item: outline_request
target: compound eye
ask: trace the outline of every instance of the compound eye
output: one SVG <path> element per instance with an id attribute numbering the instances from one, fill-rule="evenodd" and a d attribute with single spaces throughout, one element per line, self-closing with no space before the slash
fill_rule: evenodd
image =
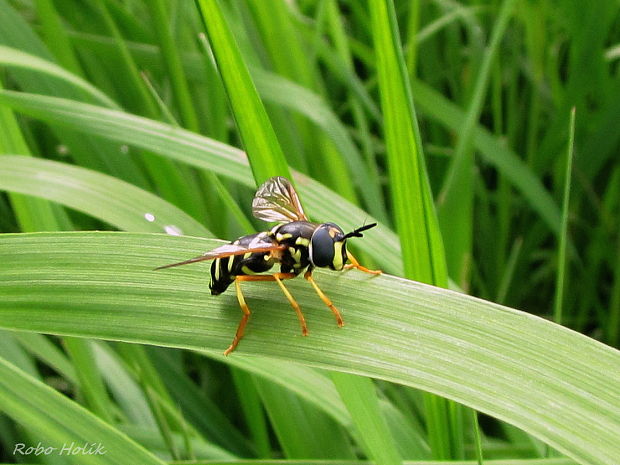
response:
<path id="1" fill-rule="evenodd" d="M 310 259 L 314 266 L 319 267 L 325 267 L 332 266 L 335 254 L 334 239 L 330 233 L 329 227 L 325 225 L 320 225 L 314 232 L 311 239 L 310 248 Z"/>

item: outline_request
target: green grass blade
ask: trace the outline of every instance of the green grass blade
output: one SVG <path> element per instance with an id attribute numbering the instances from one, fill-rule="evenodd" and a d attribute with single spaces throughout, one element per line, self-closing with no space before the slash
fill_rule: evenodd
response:
<path id="1" fill-rule="evenodd" d="M 330 379 L 324 372 L 288 361 L 271 358 L 257 357 L 246 358 L 238 357 L 226 357 L 218 353 L 207 353 L 208 357 L 231 365 L 253 375 L 254 377 L 268 380 L 273 383 L 278 383 L 285 387 L 316 407 L 321 408 L 337 422 L 348 429 L 352 427 L 351 418 Z M 280 373 L 286 373 L 291 375 L 284 377 Z"/>
<path id="2" fill-rule="evenodd" d="M 106 95 L 98 89 L 78 76 L 69 72 L 52 62 L 26 52 L 13 48 L 2 45 L 0 45 L 0 65 L 17 68 L 44 74 L 48 76 L 56 78 L 73 86 L 88 96 L 93 103 L 97 103 L 107 107 L 119 109 L 120 107 Z"/>
<path id="3" fill-rule="evenodd" d="M 76 382 L 76 376 L 75 369 L 65 354 L 47 337 L 43 335 L 35 333 L 29 333 L 21 332 L 13 335 L 27 351 L 56 371 L 69 382 Z"/>
<path id="4" fill-rule="evenodd" d="M 81 67 L 70 40 L 67 29 L 63 27 L 63 19 L 58 13 L 53 0 L 37 0 L 36 3 L 38 17 L 41 22 L 41 34 L 53 55 L 56 57 L 63 67 L 78 75 L 82 74 Z"/>
<path id="5" fill-rule="evenodd" d="M 156 36 L 161 50 L 162 60 L 167 68 L 168 74 L 184 126 L 193 131 L 198 132 L 199 128 L 198 117 L 192 101 L 192 97 L 182 65 L 179 55 L 178 44 L 172 35 L 169 22 L 171 17 L 166 9 L 170 7 L 169 2 L 162 0 L 154 0 L 150 9 L 154 24 Z"/>
<path id="6" fill-rule="evenodd" d="M 364 443 L 365 449 L 370 457 L 375 463 L 383 465 L 394 465 L 402 463 L 402 459 L 387 425 L 386 421 L 381 412 L 377 398 L 375 384 L 368 378 L 354 376 L 344 373 L 333 372 L 332 378 L 353 419 L 355 425 Z"/>
<path id="7" fill-rule="evenodd" d="M 571 179 L 573 162 L 575 123 L 575 115 L 576 111 L 574 107 L 570 113 L 569 132 L 569 136 L 565 169 L 565 175 L 563 195 L 561 228 L 560 231 L 558 249 L 558 262 L 554 304 L 554 321 L 560 325 L 562 322 L 562 312 L 564 301 L 564 291 L 568 273 L 566 256 L 567 252 L 569 210 L 571 186 Z"/>
<path id="8" fill-rule="evenodd" d="M 202 236 L 213 236 L 209 231 L 193 219 L 177 208 L 154 195 L 125 182 L 101 173 L 61 163 L 21 156 L 8 156 L 0 156 L 0 190 L 6 190 L 11 192 L 26 193 L 59 203 L 98 218 L 120 229 L 133 231 L 154 232 L 168 231 L 172 233 Z"/>
<path id="9" fill-rule="evenodd" d="M 254 456 L 254 451 L 245 438 L 231 423 L 218 406 L 198 387 L 192 382 L 191 378 L 184 373 L 173 358 L 167 355 L 167 351 L 151 350 L 149 355 L 172 396 L 182 411 L 186 421 L 202 433 L 205 438 L 209 438 L 227 450 L 237 455 L 244 456 Z"/>
<path id="10" fill-rule="evenodd" d="M 483 456 L 481 440 L 481 434 L 479 425 L 477 412 L 475 410 L 471 410 L 471 416 L 473 425 L 476 456 L 478 465 L 483 465 Z"/>
<path id="11" fill-rule="evenodd" d="M 324 99 L 311 90 L 283 77 L 256 67 L 250 66 L 250 71 L 258 92 L 264 101 L 298 113 L 311 121 L 322 129 L 341 154 L 360 191 L 360 197 L 365 201 L 370 213 L 382 222 L 386 217 L 385 206 L 381 200 L 382 196 L 377 180 L 369 180 L 370 175 L 361 165 L 360 155 L 346 128 Z M 199 83 L 207 85 L 213 91 L 214 84 L 205 76 L 203 59 L 195 53 L 185 53 L 182 57 L 186 73 Z M 157 61 L 157 49 L 151 45 L 142 43 L 127 43 L 133 55 L 141 65 L 161 71 Z M 75 40 L 90 50 L 94 49 L 102 53 L 112 53 L 112 45 L 107 37 L 73 33 Z M 378 114 L 378 110 L 373 107 L 373 114 Z M 362 100 L 370 99 L 366 93 Z M 354 81 L 358 86 L 363 87 L 358 81 Z M 216 135 L 215 139 L 223 140 Z M 338 61 L 336 56 L 333 61 Z"/>
<path id="12" fill-rule="evenodd" d="M 254 381 L 254 377 L 248 372 L 231 367 L 231 373 L 236 391 L 239 398 L 239 403 L 249 432 L 249 436 L 256 449 L 256 454 L 258 458 L 268 458 L 272 456 L 271 449 L 271 444 L 266 415 L 260 400 L 259 394 Z"/>
<path id="13" fill-rule="evenodd" d="M 10 363 L 21 366 L 23 371 L 27 374 L 39 380 L 41 379 L 41 376 L 38 369 L 37 370 L 36 362 L 20 344 L 14 335 L 15 331 L 8 331 L 2 330 L 1 332 L 2 338 L 0 338 L 0 356 Z M 1 441 L 6 441 L 4 437 Z M 38 335 L 41 337 L 46 337 L 42 335 Z"/>
<path id="14" fill-rule="evenodd" d="M 112 344 L 108 344 L 101 342 L 94 342 L 92 345 L 96 360 L 97 365 L 100 369 L 111 395 L 114 399 L 116 407 L 120 410 L 123 420 L 140 427 L 151 428 L 156 429 L 156 422 L 146 399 L 144 392 L 138 384 L 133 378 L 117 353 L 111 348 Z"/>
<path id="15" fill-rule="evenodd" d="M 351 372 L 394 381 L 440 394 L 512 423 L 584 464 L 613 465 L 620 454 L 620 353 L 598 342 L 540 318 L 471 297 L 389 276 L 370 277 L 354 272 L 338 274 L 317 271 L 317 280 L 343 312 L 347 325 L 343 330 L 335 327 L 332 316 L 303 280 L 291 280 L 289 287 L 309 317 L 311 337 L 301 337 L 292 312 L 276 286 L 246 286 L 246 295 L 255 315 L 244 340 L 231 358 L 251 354 L 278 357 L 334 370 Z M 0 238 L 0 294 L 0 325 L 4 328 L 156 344 L 219 352 L 228 345 L 237 323 L 239 311 L 233 294 L 210 298 L 205 282 L 206 265 L 189 266 L 166 272 L 152 272 L 153 267 L 187 257 L 222 243 L 211 240 L 160 235 L 117 233 L 44 233 L 18 235 L 6 234 Z"/>
<path id="16" fill-rule="evenodd" d="M 447 275 L 442 243 L 427 176 L 418 126 L 400 42 L 394 7 L 391 0 L 374 0 L 369 2 L 375 51 L 377 58 L 377 68 L 382 107 L 384 118 L 384 135 L 387 148 L 391 191 L 395 220 L 401 243 L 405 273 L 408 277 L 443 286 L 447 286 Z"/>
<path id="17" fill-rule="evenodd" d="M 128 99 L 131 106 L 140 106 L 142 110 L 150 114 L 155 114 L 156 107 L 146 87 L 140 77 L 139 70 L 133 59 L 125 41 L 110 12 L 106 2 L 102 0 L 96 0 L 95 7 L 101 18 L 103 27 L 110 34 L 110 38 L 114 44 L 115 57 L 119 62 L 119 70 L 122 74 L 124 79 L 124 85 L 127 90 Z"/>
<path id="18" fill-rule="evenodd" d="M 96 366 L 92 347 L 89 341 L 83 339 L 70 337 L 65 337 L 63 340 L 64 347 L 70 357 L 78 379 L 78 387 L 80 394 L 84 399 L 84 403 L 87 408 L 100 418 L 111 424 L 113 419 L 112 403 L 106 390 L 101 375 Z"/>
<path id="19" fill-rule="evenodd" d="M 166 356 L 166 352 L 154 350 L 149 353 L 168 389 L 182 410 L 186 420 L 201 432 L 205 438 L 209 438 L 234 454 L 244 457 L 254 456 L 255 452 L 241 432 L 235 428 L 221 410 L 202 390 L 193 383 L 190 377 L 183 373 L 181 369 L 171 357 Z"/>
<path id="20" fill-rule="evenodd" d="M 221 73 L 252 169 L 257 184 L 271 176 L 282 175 L 290 177 L 287 164 L 267 115 L 238 49 L 219 8 L 217 0 L 197 0 L 210 39 L 213 51 Z M 325 446 L 323 454 L 332 448 L 337 448 L 337 433 L 333 434 L 335 443 L 331 446 L 326 442 L 327 436 L 322 440 L 318 437 L 313 441 L 298 441 L 303 437 L 302 432 L 290 427 L 290 419 L 282 415 L 282 403 L 276 394 L 265 398 L 267 386 L 260 383 L 263 387 L 263 399 L 280 438 L 281 443 L 290 456 L 311 456 L 318 444 Z M 320 413 L 316 417 L 308 416 L 308 422 L 304 423 L 307 436 L 330 428 L 327 419 L 323 420 Z M 377 446 L 371 441 L 366 441 L 365 434 L 371 430 L 361 429 L 365 444 L 372 448 Z M 364 383 L 363 379 L 354 381 L 350 377 L 349 382 Z M 389 434 L 383 440 L 384 445 L 390 441 Z M 304 410 L 304 404 L 300 404 L 299 409 Z M 376 430 L 375 437 L 380 434 L 380 430 Z M 306 65 L 305 61 L 300 61 L 301 66 Z M 283 8 L 276 9 L 283 14 Z M 269 386 L 277 391 L 279 387 Z M 290 445 L 298 444 L 295 448 Z M 377 451 L 379 457 L 382 452 Z"/>
<path id="21" fill-rule="evenodd" d="M 610 305 L 607 326 L 607 342 L 616 348 L 620 343 L 620 237 L 618 237 L 616 245 L 614 274 L 613 283 L 611 291 Z"/>
<path id="22" fill-rule="evenodd" d="M 362 194 L 372 192 L 372 199 L 380 205 L 381 210 L 374 210 L 370 204 L 368 209 L 381 221 L 387 217 L 385 199 L 381 188 L 381 182 L 377 160 L 373 145 L 369 128 L 369 119 L 363 110 L 362 103 L 355 98 L 352 91 L 348 91 L 349 95 L 347 102 L 351 109 L 352 114 L 360 139 L 361 150 L 365 158 L 364 162 L 367 166 L 369 180 L 367 181 L 368 189 L 362 189 Z M 354 71 L 354 65 L 350 47 L 347 41 L 345 25 L 345 19 L 338 9 L 337 4 L 334 0 L 323 1 L 327 32 L 334 44 L 335 51 L 340 58 L 338 69 L 343 70 L 351 76 Z"/>
<path id="23" fill-rule="evenodd" d="M 253 357 L 249 358 L 231 357 L 225 357 L 219 354 L 209 353 L 209 357 L 229 364 L 253 375 L 285 387 L 324 412 L 349 431 L 353 430 L 353 421 L 337 391 L 329 377 L 321 371 L 283 360 Z M 411 444 L 412 439 L 408 429 L 403 424 L 403 415 L 388 402 L 382 399 L 381 404 L 382 414 L 393 420 L 389 425 L 392 433 L 395 437 L 403 437 L 409 442 L 404 449 L 408 451 L 414 450 L 418 453 L 409 456 L 424 456 L 428 455 L 425 448 L 420 445 L 418 440 L 415 444 Z M 280 375 L 286 373 L 286 378 Z"/>
<path id="24" fill-rule="evenodd" d="M 256 27 L 258 44 L 254 47 L 262 47 L 265 51 L 265 60 L 276 73 L 294 82 L 323 96 L 327 94 L 321 75 L 316 66 L 316 39 L 305 40 L 302 33 L 303 29 L 298 26 L 293 9 L 287 3 L 268 1 L 264 2 L 250 2 L 247 9 Z M 367 201 L 371 201 L 375 208 L 379 205 L 374 194 L 378 192 L 378 186 L 371 184 L 365 165 L 359 161 L 359 152 L 342 152 L 329 141 L 329 137 L 309 125 L 305 120 L 294 115 L 286 118 L 285 125 L 295 130 L 295 138 L 299 139 L 301 151 L 305 157 L 307 169 L 301 169 L 324 184 L 338 186 L 342 196 L 353 203 L 358 203 L 357 191 Z M 345 158 L 352 155 L 358 159 L 357 163 Z M 281 129 L 278 134 L 286 131 Z M 356 192 L 354 185 L 358 187 Z"/>
<path id="25" fill-rule="evenodd" d="M 319 460 L 334 457 L 353 459 L 355 455 L 352 450 L 349 438 L 344 429 L 339 425 L 322 410 L 317 408 L 280 384 L 269 382 L 264 379 L 256 379 L 256 386 L 265 409 L 278 440 L 287 458 L 298 458 L 313 457 Z"/>
<path id="26" fill-rule="evenodd" d="M 179 459 L 180 455 L 172 438 L 172 430 L 182 431 L 184 420 L 179 416 L 179 412 L 158 372 L 154 367 L 144 347 L 140 345 L 130 344 L 124 344 L 117 347 L 117 351 L 121 354 L 129 369 L 132 369 L 144 393 L 157 424 L 160 433 L 168 450 L 173 458 Z"/>
<path id="27" fill-rule="evenodd" d="M 0 406 L 5 413 L 44 440 L 49 446 L 58 448 L 56 453 L 60 454 L 63 445 L 70 446 L 73 442 L 76 447 L 85 443 L 92 444 L 93 442 L 103 445 L 106 454 L 90 455 L 83 454 L 71 456 L 75 463 L 94 464 L 116 464 L 120 463 L 163 464 L 163 462 L 113 428 L 65 397 L 39 381 L 24 373 L 15 366 L 0 358 Z"/>
<path id="28" fill-rule="evenodd" d="M 233 36 L 227 24 L 217 0 L 197 0 L 197 4 L 202 16 L 204 25 L 207 31 L 209 39 L 238 127 L 254 176 L 257 186 L 271 176 L 280 175 L 291 178 L 286 160 L 272 127 L 265 109 L 259 97 L 249 72 Z"/>
<path id="29" fill-rule="evenodd" d="M 124 432 L 131 438 L 150 450 L 152 450 L 159 455 L 168 456 L 168 448 L 164 443 L 158 430 L 149 429 L 132 425 L 123 425 L 120 429 Z M 236 456 L 216 445 L 204 441 L 197 438 L 190 438 L 191 446 L 195 456 L 208 463 L 209 461 L 233 463 L 237 458 Z M 181 449 L 186 446 L 186 439 L 179 434 L 173 432 L 172 439 L 176 448 Z M 187 464 L 188 460 L 177 462 Z M 173 463 L 177 463 L 176 461 L 171 461 L 167 464 Z M 194 462 L 192 459 L 190 463 L 198 463 L 199 461 Z"/>

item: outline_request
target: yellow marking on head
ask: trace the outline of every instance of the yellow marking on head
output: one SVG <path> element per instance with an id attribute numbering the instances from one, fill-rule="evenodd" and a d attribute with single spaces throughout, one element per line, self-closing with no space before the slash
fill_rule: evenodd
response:
<path id="1" fill-rule="evenodd" d="M 331 238 L 335 238 L 340 232 L 337 228 L 331 227 L 330 227 L 328 231 L 328 235 L 329 234 Z"/>
<path id="2" fill-rule="evenodd" d="M 298 237 L 295 242 L 295 244 L 304 246 L 308 247 L 310 243 L 310 240 L 306 238 L 302 237 Z"/>
<path id="3" fill-rule="evenodd" d="M 334 257 L 332 263 L 334 269 L 339 271 L 343 269 L 344 265 L 342 254 L 342 249 L 344 242 L 342 241 L 337 241 L 339 242 L 334 242 Z"/>

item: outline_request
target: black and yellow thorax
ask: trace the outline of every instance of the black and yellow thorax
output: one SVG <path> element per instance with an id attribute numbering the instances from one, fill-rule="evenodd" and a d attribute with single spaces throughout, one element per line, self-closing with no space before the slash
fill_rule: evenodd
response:
<path id="1" fill-rule="evenodd" d="M 319 225 L 306 221 L 296 221 L 274 226 L 268 233 L 269 237 L 276 241 L 279 244 L 286 246 L 280 258 L 281 268 L 281 272 L 299 274 L 311 264 L 309 253 L 309 249 L 312 236 Z"/>

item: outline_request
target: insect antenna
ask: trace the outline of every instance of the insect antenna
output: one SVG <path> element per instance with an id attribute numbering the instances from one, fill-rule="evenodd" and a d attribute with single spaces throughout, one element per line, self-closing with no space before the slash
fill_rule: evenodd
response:
<path id="1" fill-rule="evenodd" d="M 371 224 L 362 226 L 356 229 L 349 233 L 345 234 L 344 239 L 346 239 L 352 237 L 363 237 L 362 232 L 363 231 L 367 230 L 376 226 L 377 226 L 377 223 L 373 223 Z"/>

